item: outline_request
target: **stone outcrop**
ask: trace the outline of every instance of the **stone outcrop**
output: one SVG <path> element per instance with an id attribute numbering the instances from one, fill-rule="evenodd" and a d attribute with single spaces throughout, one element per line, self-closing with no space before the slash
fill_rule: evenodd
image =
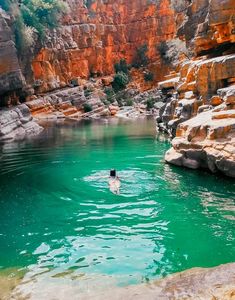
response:
<path id="1" fill-rule="evenodd" d="M 161 88 L 172 89 L 167 92 L 169 97 L 161 112 L 161 116 L 158 118 L 159 126 L 169 132 L 174 138 L 172 142 L 172 148 L 166 154 L 165 158 L 167 162 L 180 166 L 183 166 L 195 169 L 200 168 L 206 168 L 213 172 L 219 171 L 228 176 L 235 177 L 235 86 L 233 77 L 235 73 L 235 55 L 230 55 L 217 58 L 195 62 L 186 67 L 187 73 L 182 66 L 181 77 L 176 80 L 170 80 L 160 83 Z M 220 88 L 224 85 L 229 87 Z M 187 74 L 184 78 L 182 74 Z M 194 81 L 188 80 L 189 78 Z"/>
<path id="2" fill-rule="evenodd" d="M 224 0 L 222 4 L 216 0 L 209 1 L 202 0 L 200 1 L 192 1 L 187 10 L 187 18 L 177 33 L 187 41 L 188 46 L 192 49 L 197 56 L 190 60 L 185 60 L 178 69 L 178 73 L 171 73 L 165 81 L 158 83 L 164 97 L 165 104 L 160 111 L 160 115 L 157 120 L 159 128 L 171 134 L 174 138 L 172 142 L 172 148 L 166 153 L 165 160 L 170 163 L 195 169 L 200 168 L 206 168 L 213 172 L 219 171 L 228 176 L 235 177 L 235 116 L 234 112 L 235 80 L 234 15 L 235 1 Z"/>
<path id="3" fill-rule="evenodd" d="M 0 111 L 0 141 L 6 141 L 19 140 L 39 134 L 43 129 L 43 128 L 36 123 L 33 119 L 30 112 L 29 108 L 25 104 L 21 104 L 12 108 L 6 109 Z"/>
<path id="4" fill-rule="evenodd" d="M 10 16 L 5 13 L 0 6 L 0 99 L 4 94 L 20 89 L 22 89 L 25 84 L 25 80 L 20 67 L 15 46 L 13 39 L 13 33 L 11 27 L 11 20 Z"/>
<path id="5" fill-rule="evenodd" d="M 173 147 L 166 154 L 165 158 L 167 162 L 180 166 L 183 166 L 194 169 L 201 168 L 206 168 L 213 172 L 219 171 L 228 176 L 235 177 L 235 111 L 234 107 L 235 101 L 235 85 L 234 87 L 218 90 L 219 97 L 224 103 L 216 107 L 216 108 L 199 113 L 196 117 L 182 123 L 177 127 L 176 136 L 172 142 Z"/>
<path id="6" fill-rule="evenodd" d="M 179 35 L 184 37 L 188 43 L 189 46 L 193 46 L 196 54 L 205 53 L 209 50 L 214 50 L 220 46 L 224 44 L 235 43 L 235 5 L 234 0 L 211 0 L 213 1 L 205 0 L 201 0 L 195 1 L 195 0 L 190 3 L 187 9 L 185 21 L 181 27 L 178 32 Z M 223 50 L 227 48 L 225 47 Z"/>
<path id="7" fill-rule="evenodd" d="M 81 87 L 76 87 L 59 90 L 55 92 L 46 94 L 43 96 L 35 99 L 26 103 L 31 112 L 33 117 L 40 120 L 45 119 L 58 119 L 65 118 L 77 120 L 83 118 L 87 115 L 84 111 L 84 106 L 85 104 L 90 106 L 92 111 L 91 110 L 90 114 L 96 114 L 103 115 L 107 109 L 104 104 L 101 100 L 101 96 L 103 95 L 102 91 L 98 89 L 95 89 L 93 84 L 94 90 L 85 90 Z"/>

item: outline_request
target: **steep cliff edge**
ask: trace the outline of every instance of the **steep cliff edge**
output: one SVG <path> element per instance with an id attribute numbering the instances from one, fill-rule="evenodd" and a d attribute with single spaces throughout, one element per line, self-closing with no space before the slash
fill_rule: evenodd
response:
<path id="1" fill-rule="evenodd" d="M 0 7 L 0 98 L 4 94 L 9 93 L 9 94 L 20 89 L 22 89 L 25 84 L 25 80 L 20 67 L 15 46 L 13 34 L 12 29 L 12 21 L 10 16 Z"/>
<path id="2" fill-rule="evenodd" d="M 234 112 L 235 104 L 235 50 L 234 46 L 235 38 L 235 1 L 225 0 L 222 6 L 221 1 L 214 0 L 210 1 L 192 1 L 187 10 L 187 18 L 178 32 L 185 40 L 194 53 L 195 58 L 182 63 L 178 74 L 158 84 L 164 95 L 166 103 L 161 110 L 158 120 L 159 127 L 173 135 L 172 149 L 167 152 L 165 158 L 167 162 L 180 166 L 192 168 L 206 168 L 213 172 L 220 171 L 228 176 L 235 177 L 235 116 Z M 196 20 L 200 20 L 199 25 Z"/>

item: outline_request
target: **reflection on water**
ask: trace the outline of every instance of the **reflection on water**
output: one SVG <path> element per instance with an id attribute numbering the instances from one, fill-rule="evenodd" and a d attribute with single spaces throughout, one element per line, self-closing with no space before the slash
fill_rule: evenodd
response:
<path id="1" fill-rule="evenodd" d="M 140 282 L 196 266 L 208 267 L 235 260 L 235 186 L 233 181 L 223 177 L 219 177 L 200 171 L 190 171 L 166 165 L 163 161 L 164 153 L 170 146 L 166 136 L 156 134 L 153 120 L 144 120 L 120 123 L 114 118 L 112 122 L 64 123 L 54 126 L 48 123 L 44 133 L 32 141 L 4 145 L 1 149 L 0 192 L 0 268 L 4 270 L 11 267 L 16 267 L 27 272 L 25 279 L 28 283 L 21 287 L 26 293 L 36 284 L 41 294 L 43 285 L 49 287 L 72 283 L 79 278 L 79 286 L 85 289 L 89 286 L 124 285 Z M 107 177 L 111 168 L 117 168 L 122 184 L 119 196 L 109 192 Z M 103 283 L 97 284 L 99 277 Z"/>

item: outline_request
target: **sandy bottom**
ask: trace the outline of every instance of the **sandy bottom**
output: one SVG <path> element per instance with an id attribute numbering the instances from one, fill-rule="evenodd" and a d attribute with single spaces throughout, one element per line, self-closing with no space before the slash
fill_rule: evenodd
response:
<path id="1" fill-rule="evenodd" d="M 25 274 L 25 271 L 23 270 L 19 270 L 16 268 L 9 268 L 2 271 L 0 273 L 0 300 L 6 300 L 10 299 L 13 291 L 20 283 L 23 279 Z"/>
<path id="2" fill-rule="evenodd" d="M 104 300 L 108 299 L 117 300 L 128 300 L 132 299 L 141 300 L 171 300 L 176 299 L 181 300 L 186 299 L 215 300 L 235 300 L 235 263 L 232 263 L 209 269 L 195 268 L 179 273 L 174 274 L 160 280 L 154 281 L 148 284 L 133 285 L 126 287 L 117 287 L 114 278 L 104 275 L 95 275 L 91 276 L 83 275 L 77 276 L 72 273 L 63 273 L 48 277 L 46 272 L 33 278 L 29 271 L 22 280 L 23 273 L 15 270 L 6 270 L 0 277 L 0 300 L 24 300 L 28 299 L 37 300 L 68 300 L 72 299 L 85 300 L 93 299 L 98 300 Z"/>

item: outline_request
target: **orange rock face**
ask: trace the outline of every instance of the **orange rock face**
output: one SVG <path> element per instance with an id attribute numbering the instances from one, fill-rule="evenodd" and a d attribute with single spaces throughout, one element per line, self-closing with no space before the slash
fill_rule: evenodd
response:
<path id="1" fill-rule="evenodd" d="M 158 81 L 163 78 L 164 73 L 168 70 L 160 60 L 160 56 L 157 47 L 161 41 L 172 39 L 176 31 L 175 13 L 170 0 L 161 0 L 156 4 L 146 0 L 138 0 L 134 1 L 122 0 L 110 0 L 106 1 L 96 0 L 88 9 L 82 0 L 72 1 L 67 0 L 70 7 L 70 13 L 64 18 L 62 27 L 55 34 L 51 36 L 46 48 L 42 49 L 35 58 L 32 64 L 35 80 L 40 80 L 42 85 L 40 90 L 48 90 L 60 87 L 67 83 L 72 79 L 78 77 L 87 78 L 91 75 L 93 76 L 108 75 L 114 72 L 114 64 L 124 57 L 129 65 L 133 60 L 136 54 L 136 49 L 145 44 L 148 46 L 147 54 L 151 67 L 155 74 L 154 80 Z"/>
<path id="2" fill-rule="evenodd" d="M 193 39 L 194 50 L 197 55 L 199 55 L 204 52 L 207 51 L 207 52 L 223 44 L 228 43 L 235 43 L 235 0 L 210 0 L 212 1 L 204 0 L 193 0 L 188 7 L 187 12 L 187 17 L 183 25 L 179 31 L 179 35 L 184 37 L 190 44 Z"/>

